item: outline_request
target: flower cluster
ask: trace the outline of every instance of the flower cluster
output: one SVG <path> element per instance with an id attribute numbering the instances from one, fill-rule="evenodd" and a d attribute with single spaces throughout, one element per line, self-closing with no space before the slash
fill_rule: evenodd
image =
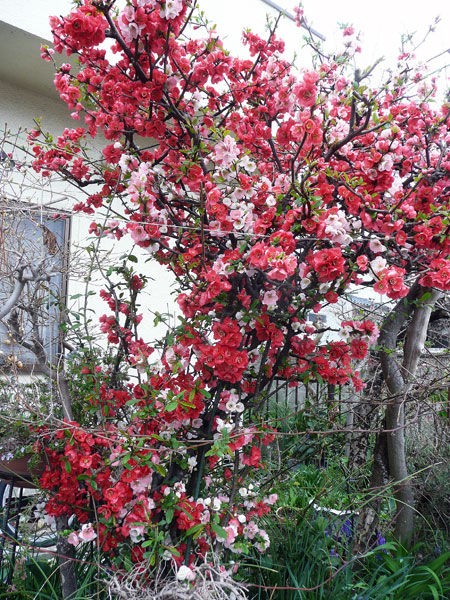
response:
<path id="1" fill-rule="evenodd" d="M 318 68 L 295 71 L 282 54 L 284 44 L 273 32 L 267 41 L 248 31 L 244 37 L 251 59 L 236 58 L 226 51 L 217 33 L 204 28 L 201 19 L 189 22 L 189 0 L 128 0 L 115 13 L 110 3 L 84 1 L 68 17 L 52 19 L 55 52 L 78 55 L 78 67 L 62 64 L 56 76 L 56 88 L 82 126 L 66 130 L 54 140 L 32 131 L 34 168 L 43 174 L 59 173 L 88 193 L 74 208 L 92 215 L 113 204 L 117 219 L 91 225 L 93 235 L 130 240 L 175 275 L 182 318 L 161 343 L 160 361 L 150 363 L 154 345 L 147 337 L 153 317 L 137 307 L 147 279 L 132 270 L 138 258 L 125 254 L 125 266 L 113 268 L 101 296 L 109 309 L 99 320 L 114 359 L 106 370 L 94 364 L 82 373 L 92 385 L 87 401 L 98 419 L 90 430 L 75 422 L 48 436 L 48 466 L 40 483 L 51 495 L 46 509 L 50 515 L 75 514 L 79 525 L 71 538 L 75 544 L 95 535 L 100 548 L 120 558 L 117 548 L 128 549 L 133 560 L 172 558 L 187 568 L 179 570 L 180 578 L 189 579 L 188 566 L 213 546 L 246 553 L 252 545 L 262 551 L 270 543 L 259 521 L 275 500 L 258 492 L 257 470 L 264 466 L 264 448 L 274 436 L 258 422 L 258 408 L 273 379 L 281 378 L 293 386 L 316 379 L 361 389 L 362 383 L 354 365 L 365 356 L 378 333 L 370 322 L 344 321 L 340 336 L 325 336 L 308 318 L 338 301 L 355 284 L 369 287 L 393 300 L 405 297 L 413 280 L 425 286 L 449 289 L 448 107 L 434 109 L 426 97 L 413 102 L 403 68 L 395 85 L 374 89 L 353 79 L 349 47 L 338 60 L 322 56 Z M 93 136 L 107 141 L 100 158 L 88 157 L 84 141 Z M 109 44 L 114 60 L 109 60 L 104 41 Z"/>

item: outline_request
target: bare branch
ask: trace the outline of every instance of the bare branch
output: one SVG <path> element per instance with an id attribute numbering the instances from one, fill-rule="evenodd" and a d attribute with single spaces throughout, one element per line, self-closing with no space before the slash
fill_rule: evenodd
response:
<path id="1" fill-rule="evenodd" d="M 42 269 L 46 261 L 40 261 L 37 265 L 29 264 L 24 264 L 19 266 L 15 269 L 15 273 L 17 273 L 16 279 L 13 290 L 10 296 L 3 306 L 4 307 L 0 307 L 0 320 L 7 316 L 19 301 L 25 285 L 29 282 L 33 282 L 38 283 L 44 281 L 49 281 L 51 277 L 52 273 L 42 274 Z"/>
<path id="2" fill-rule="evenodd" d="M 26 282 L 19 279 L 17 279 L 13 290 L 11 295 L 2 307 L 0 307 L 0 320 L 7 316 L 11 311 L 17 304 L 19 300 L 23 290 Z"/>

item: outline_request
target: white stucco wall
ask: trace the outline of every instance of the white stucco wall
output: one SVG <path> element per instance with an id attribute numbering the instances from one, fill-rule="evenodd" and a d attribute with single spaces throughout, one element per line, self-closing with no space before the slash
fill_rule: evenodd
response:
<path id="1" fill-rule="evenodd" d="M 11 131 L 15 131 L 26 128 L 31 129 L 34 125 L 34 118 L 42 119 L 43 126 L 53 133 L 60 133 L 66 126 L 73 126 L 73 123 L 68 116 L 67 109 L 62 103 L 37 93 L 31 90 L 0 79 L 0 121 L 2 129 L 5 123 Z"/>

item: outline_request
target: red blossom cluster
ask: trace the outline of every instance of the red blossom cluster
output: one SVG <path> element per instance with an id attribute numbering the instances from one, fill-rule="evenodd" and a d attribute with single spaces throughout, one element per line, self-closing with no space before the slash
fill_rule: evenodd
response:
<path id="1" fill-rule="evenodd" d="M 370 287 L 394 300 L 407 296 L 410 282 L 450 290 L 448 107 L 433 106 L 433 89 L 412 100 L 408 70 L 400 67 L 396 84 L 374 89 L 353 74 L 348 49 L 336 60 L 322 56 L 318 68 L 295 71 L 282 54 L 283 44 L 272 30 L 267 41 L 247 31 L 243 38 L 252 59 L 236 58 L 227 52 L 217 34 L 194 20 L 198 38 L 186 34 L 191 9 L 189 0 L 129 0 L 114 14 L 109 3 L 86 1 L 67 17 L 52 19 L 56 52 L 78 55 L 79 66 L 61 65 L 54 82 L 62 98 L 84 126 L 65 131 L 55 142 L 33 131 L 34 169 L 44 174 L 58 172 L 88 193 L 74 208 L 95 215 L 114 202 L 116 218 L 105 223 L 99 218 L 91 227 L 92 234 L 119 239 L 126 236 L 174 274 L 179 286 L 178 303 L 184 317 L 165 339 L 160 364 L 149 364 L 153 348 L 146 336 L 150 315 L 137 315 L 136 300 L 146 282 L 128 267 L 120 272 L 121 282 L 100 293 L 111 311 L 100 318 L 101 328 L 117 355 L 114 385 L 103 385 L 92 398 L 109 416 L 104 433 L 84 438 L 77 424 L 52 439 L 57 449 L 48 451 L 50 463 L 41 484 L 53 494 L 46 510 L 56 515 L 66 506 L 84 523 L 97 516 L 96 528 L 104 551 L 131 544 L 133 561 L 141 559 L 150 545 L 180 562 L 200 556 L 218 540 L 235 552 L 247 551 L 251 544 L 262 550 L 269 544 L 256 521 L 271 503 L 244 482 L 249 471 L 263 465 L 264 436 L 256 425 L 245 429 L 243 415 L 259 407 L 264 393 L 277 377 L 294 385 L 319 378 L 330 384 L 363 386 L 353 363 L 364 358 L 377 333 L 372 323 L 343 322 L 339 336 L 322 338 L 308 317 L 339 301 L 354 284 Z M 138 369 L 139 383 L 118 391 L 117 364 Z M 99 160 L 80 148 L 90 135 L 107 140 Z M 153 537 L 156 528 L 165 533 L 162 539 Z"/>

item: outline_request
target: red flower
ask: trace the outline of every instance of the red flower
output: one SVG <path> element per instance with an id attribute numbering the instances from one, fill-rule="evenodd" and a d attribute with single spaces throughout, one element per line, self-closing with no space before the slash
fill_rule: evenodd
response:
<path id="1" fill-rule="evenodd" d="M 300 106 L 305 107 L 311 107 L 315 104 L 317 96 L 317 92 L 316 87 L 312 84 L 307 85 L 303 84 L 298 86 L 295 91 L 296 95 L 298 101 Z"/>
<path id="2" fill-rule="evenodd" d="M 363 272 L 367 271 L 368 267 L 369 260 L 367 256 L 365 255 L 361 255 L 357 257 L 356 262 L 361 271 Z"/>
<path id="3" fill-rule="evenodd" d="M 374 290 L 380 293 L 388 295 L 391 299 L 399 299 L 407 295 L 409 288 L 404 283 L 404 278 L 405 270 L 394 266 L 387 269 L 378 274 L 379 279 L 374 286 Z"/>
<path id="4" fill-rule="evenodd" d="M 242 335 L 240 331 L 239 325 L 235 321 L 228 317 L 226 317 L 222 322 L 216 322 L 213 326 L 213 331 L 215 340 L 220 340 L 222 344 L 235 347 L 239 346 L 242 340 Z"/>
<path id="5" fill-rule="evenodd" d="M 102 43 L 105 39 L 105 34 L 107 27 L 107 23 L 102 14 L 97 11 L 92 5 L 87 4 L 72 12 L 68 17 L 64 19 L 63 31 L 69 37 L 68 44 L 72 43 L 76 49 L 83 47 L 91 47 Z"/>
<path id="6" fill-rule="evenodd" d="M 268 264 L 267 253 L 269 249 L 267 245 L 262 242 L 257 242 L 252 248 L 248 256 L 248 260 L 251 265 L 255 267 L 263 270 L 267 268 Z"/>
<path id="7" fill-rule="evenodd" d="M 352 358 L 357 359 L 364 359 L 367 354 L 368 346 L 367 342 L 360 339 L 354 339 L 350 342 L 351 350 L 351 354 Z"/>
<path id="8" fill-rule="evenodd" d="M 245 465 L 252 466 L 256 468 L 260 466 L 261 456 L 261 451 L 259 447 L 255 446 L 253 446 L 249 454 L 245 454 L 242 459 L 242 463 Z"/>
<path id="9" fill-rule="evenodd" d="M 341 248 L 332 248 L 318 251 L 308 257 L 308 262 L 314 270 L 316 272 L 319 282 L 327 282 L 335 280 L 343 274 L 345 270 L 345 260 L 340 249 Z"/>

